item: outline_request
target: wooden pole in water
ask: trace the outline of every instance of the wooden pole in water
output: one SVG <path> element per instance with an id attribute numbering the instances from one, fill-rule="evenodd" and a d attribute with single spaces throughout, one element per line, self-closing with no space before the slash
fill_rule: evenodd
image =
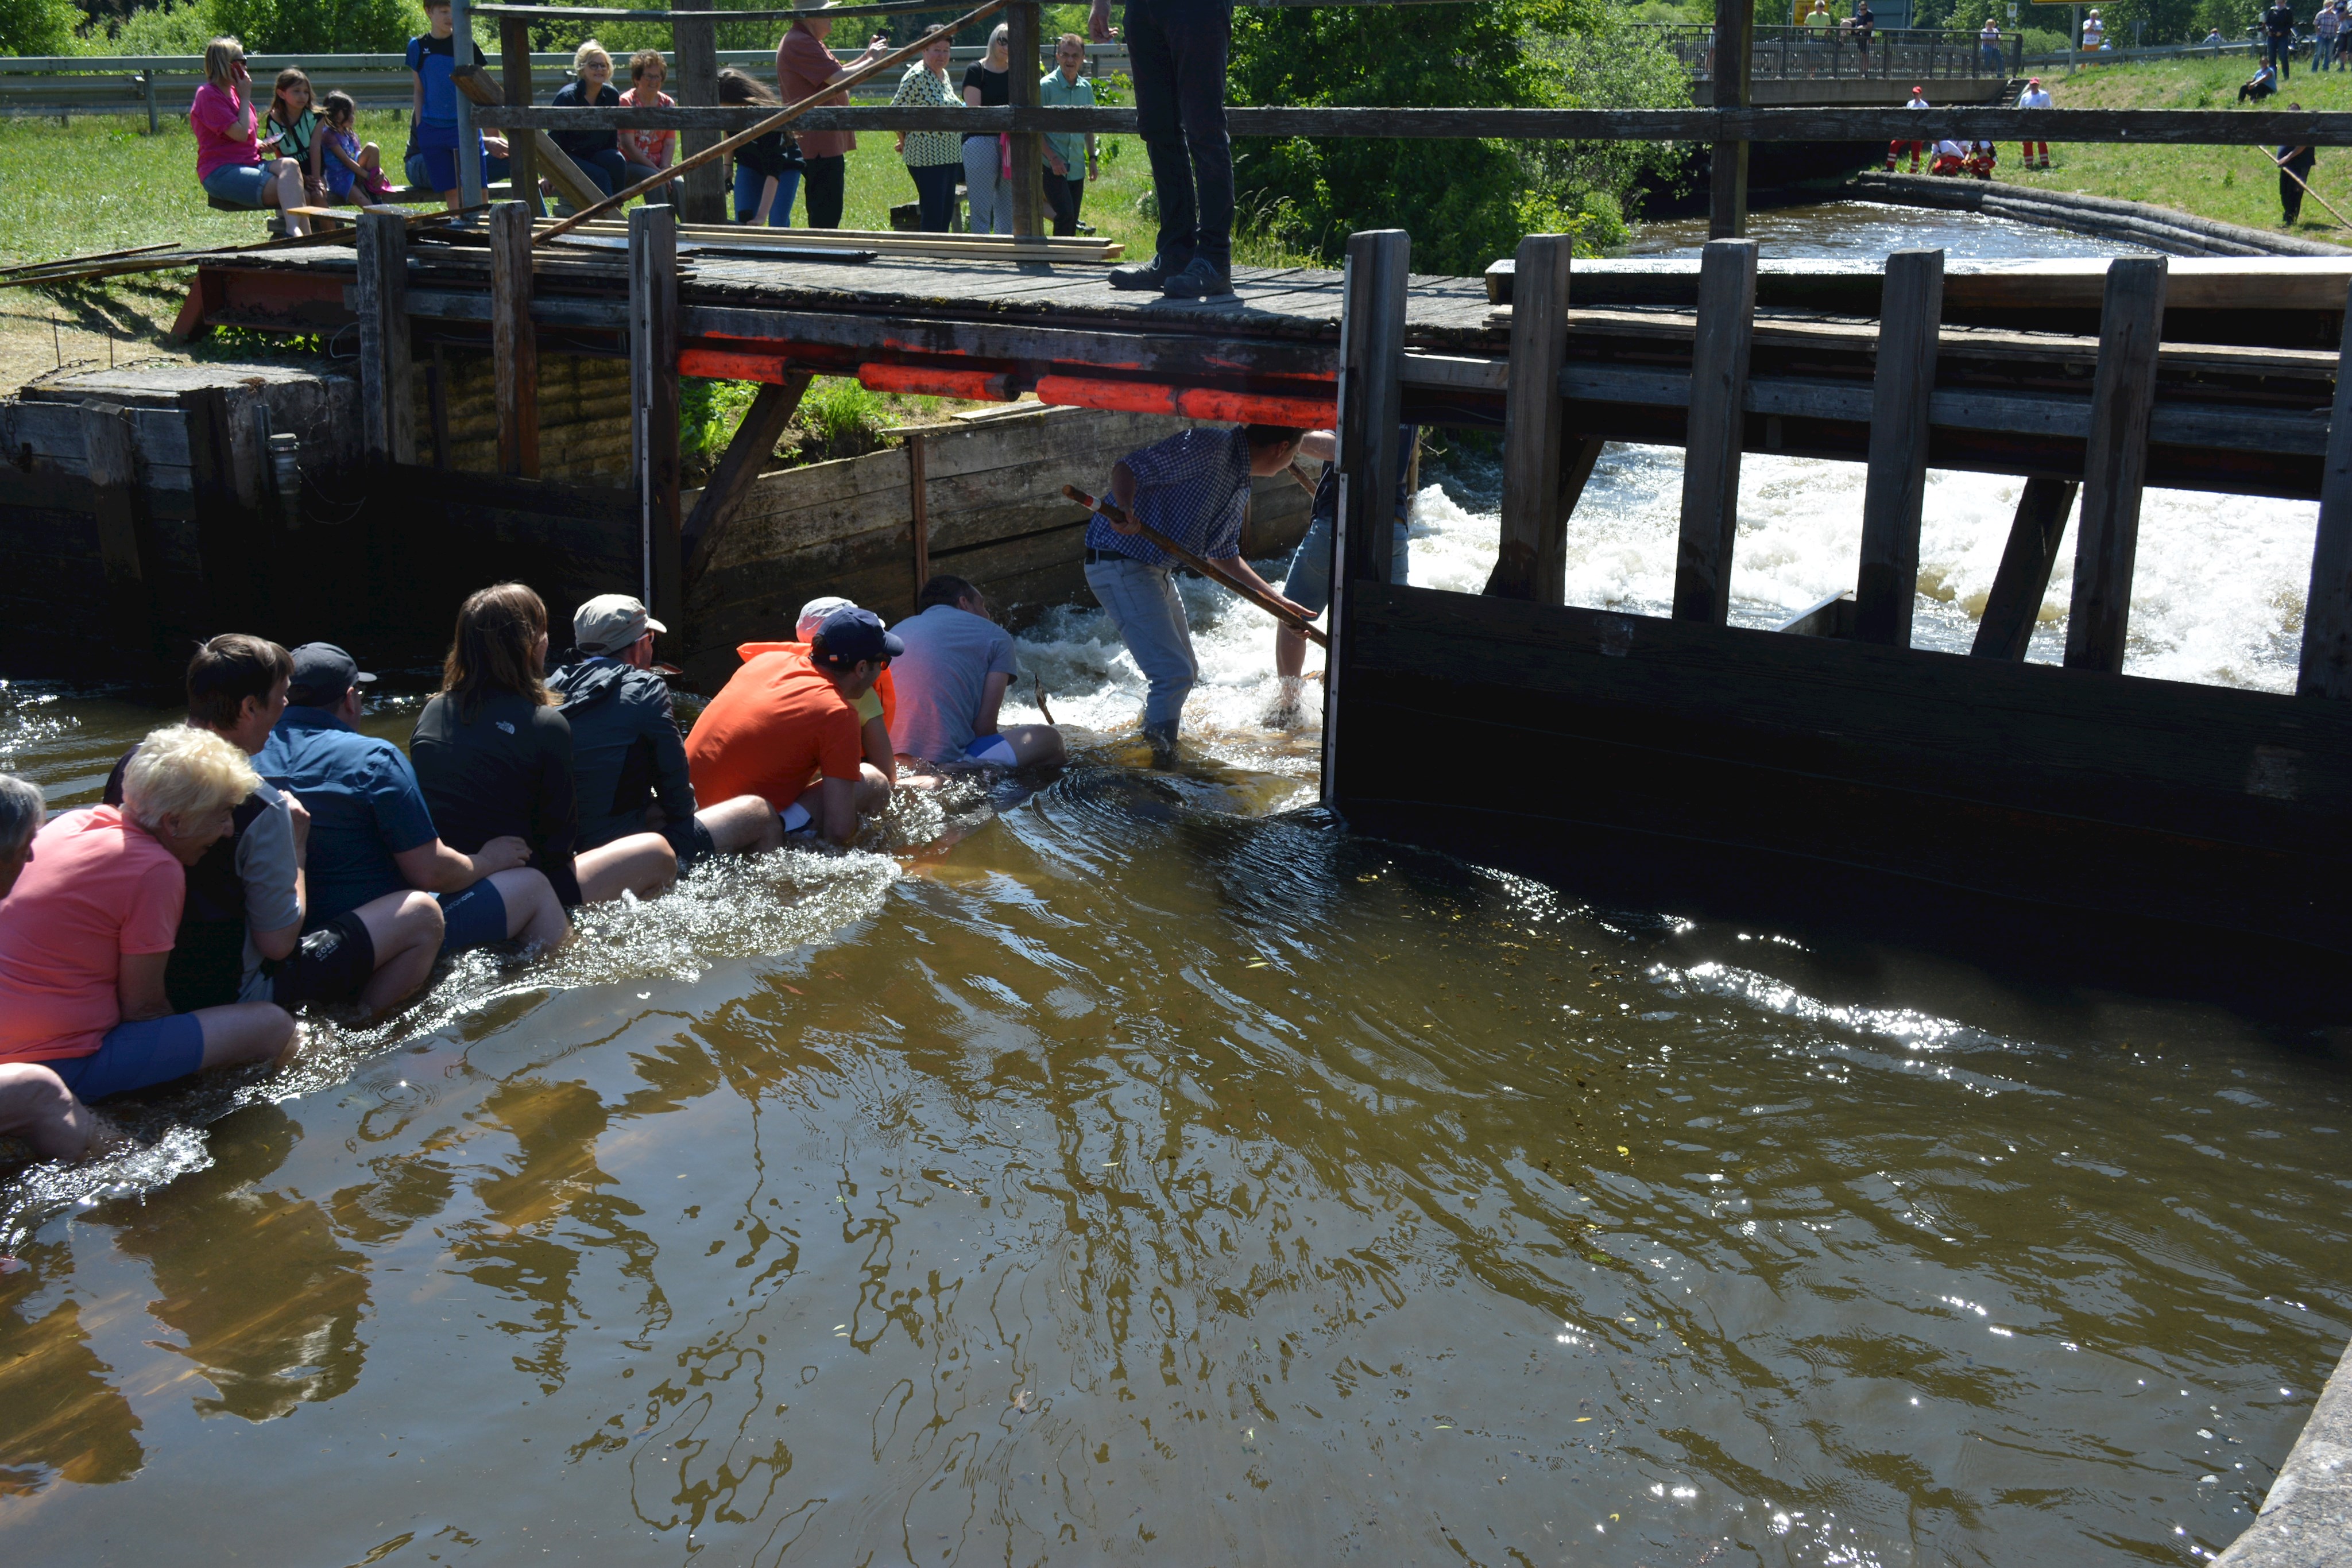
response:
<path id="1" fill-rule="evenodd" d="M 2019 662 L 2025 658 L 2047 589 L 2065 525 L 2081 486 L 2077 482 L 2036 476 L 2026 479 L 1971 652 L 1972 656 Z"/>
<path id="2" fill-rule="evenodd" d="M 1135 518 L 1108 498 L 1097 498 L 1072 486 L 1062 486 L 1065 497 L 1115 522 L 1130 523 L 1153 545 L 1204 577 L 1220 584 L 1318 644 L 1328 649 L 1330 642 L 1324 632 L 1255 587 L 1232 577 L 1212 562 L 1192 551 L 1148 524 Z"/>
<path id="3" fill-rule="evenodd" d="M 491 321 L 500 470 L 509 476 L 536 479 L 540 473 L 540 426 L 537 396 L 539 374 L 536 332 L 530 316 L 533 289 L 531 241 L 533 214 L 523 201 L 499 203 L 488 215 L 491 269 Z"/>
<path id="4" fill-rule="evenodd" d="M 2322 480 L 2320 508 L 2306 604 L 2297 689 L 2299 696 L 2352 699 L 2352 337 L 2347 337 L 2339 362 Z"/>
<path id="5" fill-rule="evenodd" d="M 2095 377 L 2065 662 L 2066 667 L 2121 673 L 2125 656 L 2147 449 L 2168 280 L 2168 259 L 2160 256 L 2117 258 L 2108 267 L 2103 307 L 2100 347 Z"/>
<path id="6" fill-rule="evenodd" d="M 1944 268 L 1942 250 L 1906 250 L 1890 255 L 1885 270 L 1854 619 L 1854 639 L 1887 646 L 1908 647 L 1916 597 L 1930 403 L 1936 376 Z"/>
<path id="7" fill-rule="evenodd" d="M 1565 361 L 1573 238 L 1568 235 L 1546 235 L 1523 237 L 1516 253 L 1512 298 L 1498 556 L 1486 594 L 1558 605 L 1564 598 L 1565 551 L 1562 502 L 1565 436 L 1559 376 Z"/>
<path id="8" fill-rule="evenodd" d="M 1359 232 L 1349 238 L 1343 286 L 1337 461 L 1339 488 L 1334 529 L 1324 696 L 1324 743 L 1320 772 L 1320 800 L 1328 808 L 1339 799 L 1340 709 L 1346 684 L 1347 619 L 1359 585 L 1387 581 L 1391 576 L 1393 505 L 1411 252 L 1410 235 L 1403 230 Z"/>
<path id="9" fill-rule="evenodd" d="M 1754 15 L 1753 0 L 1717 0 L 1712 108 L 1747 110 L 1752 106 L 1751 67 Z M 1744 141 L 1714 142 L 1710 161 L 1710 238 L 1719 239 L 1743 236 L 1747 216 L 1749 144 Z"/>
<path id="10" fill-rule="evenodd" d="M 1703 250 L 1693 351 L 1678 554 L 1672 618 L 1721 626 L 1727 623 L 1737 524 L 1738 487 L 1756 287 L 1757 241 L 1738 238 L 1711 240 Z"/>
<path id="11" fill-rule="evenodd" d="M 414 398 L 409 319 L 405 305 L 407 223 L 401 215 L 368 211 L 358 219 L 357 312 L 359 317 L 363 445 L 369 456 L 382 463 L 412 464 L 415 461 Z"/>
<path id="12" fill-rule="evenodd" d="M 641 518 L 643 598 L 659 620 L 683 622 L 681 532 L 679 525 L 678 336 L 677 235 L 674 210 L 666 205 L 642 205 L 629 213 L 629 336 L 632 394 L 633 468 L 638 489 Z"/>

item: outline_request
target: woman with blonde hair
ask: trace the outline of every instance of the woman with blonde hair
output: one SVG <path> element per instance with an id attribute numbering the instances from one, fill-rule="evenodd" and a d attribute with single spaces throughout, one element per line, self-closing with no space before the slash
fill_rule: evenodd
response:
<path id="1" fill-rule="evenodd" d="M 426 704 L 411 738 L 410 758 L 442 841 L 464 854 L 501 835 L 518 835 L 532 847 L 530 867 L 545 874 L 564 907 L 609 901 L 627 892 L 646 897 L 668 886 L 677 877 L 677 854 L 663 835 L 648 831 L 628 835 L 585 852 L 578 852 L 579 821 L 570 727 L 544 683 L 549 623 L 543 601 L 525 584 L 509 582 L 477 591 L 462 604 L 446 657 L 441 692 Z"/>
<path id="2" fill-rule="evenodd" d="M 552 139 L 608 196 L 631 183 L 615 129 L 553 131 Z M 612 86 L 613 60 L 603 45 L 591 37 L 578 46 L 574 55 L 574 79 L 554 93 L 551 102 L 555 107 L 621 107 L 621 94 Z"/>
<path id="3" fill-rule="evenodd" d="M 996 131 L 963 133 L 962 160 L 970 214 L 970 232 L 1012 234 L 1012 205 L 1006 160 L 1005 139 Z M 986 57 L 969 67 L 962 79 L 962 97 L 967 107 L 1001 107 L 1010 103 L 1009 25 L 999 24 L 991 37 Z"/>
<path id="4" fill-rule="evenodd" d="M 0 909 L 0 1061 L 47 1065 L 84 1103 L 170 1081 L 209 1068 L 286 1057 L 295 1039 L 292 1017 L 270 1002 L 242 1002 L 174 1014 L 167 998 L 163 977 L 185 897 L 185 870 L 231 829 L 233 810 L 260 782 L 243 751 L 210 731 L 175 725 L 149 735 L 123 772 L 123 805 L 64 812 L 35 835 L 28 862 Z"/>
<path id="5" fill-rule="evenodd" d="M 297 211 L 305 204 L 304 173 L 297 159 L 278 156 L 263 159 L 257 136 L 258 118 L 251 98 L 253 87 L 241 42 L 232 36 L 213 38 L 204 55 L 206 81 L 196 89 L 187 118 L 196 139 L 198 182 L 210 198 L 247 209 L 280 208 L 289 235 L 306 235 L 310 222 Z M 274 131 L 268 140 L 276 147 L 279 136 Z"/>

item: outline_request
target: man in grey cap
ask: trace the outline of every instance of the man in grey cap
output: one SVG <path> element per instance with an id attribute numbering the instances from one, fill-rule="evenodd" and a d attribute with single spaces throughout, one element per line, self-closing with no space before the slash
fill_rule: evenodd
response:
<path id="1" fill-rule="evenodd" d="M 698 808 L 666 679 L 653 668 L 655 637 L 667 630 L 635 597 L 605 593 L 583 602 L 573 617 L 574 648 L 546 683 L 562 699 L 563 716 L 571 727 L 580 824 L 579 849 L 589 850 L 634 832 L 661 831 L 677 853 L 681 872 L 713 853 L 754 852 L 782 846 L 782 827 L 764 799 L 750 795 Z"/>

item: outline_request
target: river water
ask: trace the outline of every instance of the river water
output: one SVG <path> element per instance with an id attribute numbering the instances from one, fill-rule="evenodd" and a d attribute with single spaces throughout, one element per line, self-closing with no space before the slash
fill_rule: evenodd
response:
<path id="1" fill-rule="evenodd" d="M 1082 729 L 1077 765 L 1037 792 L 905 800 L 866 848 L 730 865 L 646 905 L 590 913 L 571 951 L 533 965 L 472 956 L 406 1016 L 373 1031 L 315 1024 L 310 1061 L 290 1080 L 221 1080 L 122 1110 L 142 1148 L 90 1170 L 31 1169 L 1 1187 L 0 1400 L 0 1551 L 26 1563 L 212 1562 L 1025 1563 L 2114 1563 L 2200 1561 L 2242 1529 L 2352 1326 L 2344 1268 L 2352 1077 L 2334 1040 L 2213 1009 L 2006 980 L 1915 952 L 1585 904 L 1566 889 L 1339 833 L 1309 806 L 1316 733 L 1267 727 L 1266 628 L 1194 585 L 1202 747 L 1180 772 L 1134 767 L 1135 678 L 1096 612 L 1052 612 L 1024 641 L 1056 717 Z M 2297 549 L 2309 552 L 2308 507 L 2161 497 L 2150 511 L 2135 668 L 2276 685 Z M 1748 622 L 1850 583 L 1858 473 L 1749 459 L 1738 593 Z M 1666 596 L 1675 480 L 1672 454 L 1612 448 L 1580 511 L 1571 598 L 1650 607 Z M 92 799 L 112 756 L 163 716 L 95 693 L 15 684 L 0 711 L 0 758 L 69 804 Z M 1929 493 L 1932 628 L 1958 639 L 2007 517 L 2000 482 L 1939 475 Z M 1494 476 L 1473 453 L 1436 462 L 1413 524 L 1416 580 L 1474 588 L 1492 559 Z M 412 677 L 367 722 L 404 738 L 418 702 Z"/>

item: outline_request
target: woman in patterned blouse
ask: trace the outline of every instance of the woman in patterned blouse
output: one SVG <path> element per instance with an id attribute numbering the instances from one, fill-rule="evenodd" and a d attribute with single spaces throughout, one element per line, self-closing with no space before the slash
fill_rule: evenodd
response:
<path id="1" fill-rule="evenodd" d="M 917 188 L 922 232 L 947 232 L 951 228 L 956 210 L 956 187 L 963 168 L 961 138 L 950 131 L 900 131 L 897 144 Z M 947 33 L 935 34 L 918 60 L 908 67 L 893 98 L 892 107 L 961 107 L 961 99 L 950 86 L 948 71 L 950 43 Z"/>

